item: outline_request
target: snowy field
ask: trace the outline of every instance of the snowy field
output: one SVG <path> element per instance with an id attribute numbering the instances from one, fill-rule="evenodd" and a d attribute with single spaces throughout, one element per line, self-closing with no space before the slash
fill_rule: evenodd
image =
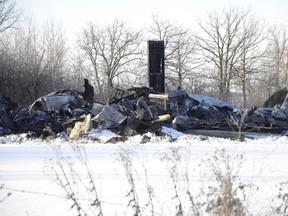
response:
<path id="1" fill-rule="evenodd" d="M 91 203 L 91 195 L 84 186 L 90 184 L 89 172 L 91 173 L 95 186 L 95 190 L 100 201 L 103 215 L 130 215 L 134 213 L 131 189 L 131 183 L 127 179 L 127 173 L 123 161 L 132 163 L 127 163 L 134 180 L 134 187 L 138 205 L 141 207 L 141 215 L 175 215 L 180 201 L 182 205 L 182 210 L 185 215 L 193 215 L 187 194 L 187 188 L 198 203 L 207 203 L 207 196 L 200 191 L 207 191 L 209 186 L 218 186 L 210 166 L 219 163 L 211 160 L 221 150 L 228 156 L 232 175 L 240 177 L 235 179 L 234 187 L 240 182 L 246 185 L 250 185 L 245 192 L 245 207 L 252 215 L 273 215 L 273 209 L 281 204 L 276 199 L 279 192 L 279 183 L 288 182 L 288 137 L 272 136 L 259 137 L 242 141 L 226 139 L 187 135 L 166 128 L 162 130 L 169 135 L 160 137 L 150 134 L 131 137 L 126 140 L 112 144 L 106 141 L 114 134 L 106 132 L 92 134 L 97 141 L 84 139 L 77 142 L 70 142 L 60 138 L 50 141 L 32 140 L 14 136 L 0 137 L 0 186 L 4 185 L 0 192 L 0 215 L 11 216 L 77 215 L 77 211 L 72 201 L 68 199 L 64 190 L 57 182 L 56 173 L 59 179 L 72 179 L 71 188 L 83 208 L 90 215 L 97 214 L 98 210 Z M 200 215 L 209 215 L 205 210 L 199 208 Z M 82 157 L 87 162 L 87 166 L 80 162 Z M 62 164 L 65 175 L 57 165 Z M 142 144 L 143 139 L 149 137 L 148 141 Z M 222 159 L 218 157 L 220 168 Z M 12 194 L 6 198 L 7 193 Z"/>

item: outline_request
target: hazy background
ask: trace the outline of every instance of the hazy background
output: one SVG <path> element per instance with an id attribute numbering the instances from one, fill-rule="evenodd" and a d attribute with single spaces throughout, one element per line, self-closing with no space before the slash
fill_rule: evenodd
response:
<path id="1" fill-rule="evenodd" d="M 33 15 L 39 24 L 51 19 L 55 20 L 63 25 L 68 35 L 72 35 L 88 22 L 92 22 L 100 24 L 107 24 L 112 22 L 115 18 L 120 19 L 136 27 L 141 27 L 151 24 L 151 15 L 157 14 L 164 19 L 174 20 L 187 27 L 191 28 L 196 25 L 194 24 L 195 17 L 204 16 L 209 10 L 220 10 L 231 5 L 235 5 L 246 9 L 250 9 L 259 16 L 271 23 L 281 23 L 288 24 L 288 0 L 198 0 L 144 0 L 87 0 L 37 0 L 17 0 L 17 5 L 22 8 L 24 13 L 28 15 Z"/>

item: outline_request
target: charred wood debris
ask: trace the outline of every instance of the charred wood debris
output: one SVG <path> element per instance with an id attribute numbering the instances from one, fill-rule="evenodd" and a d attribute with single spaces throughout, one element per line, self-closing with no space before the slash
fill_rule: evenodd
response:
<path id="1" fill-rule="evenodd" d="M 242 109 L 238 107 L 233 103 L 225 102 L 203 95 L 188 93 L 179 88 L 177 90 L 158 94 L 148 87 L 133 87 L 127 90 L 115 89 L 112 97 L 107 104 L 94 98 L 94 88 L 85 80 L 84 87 L 85 91 L 69 90 L 60 90 L 39 98 L 28 107 L 21 108 L 7 96 L 0 96 L 0 136 L 15 134 L 25 133 L 29 134 L 33 137 L 54 137 L 64 132 L 69 139 L 75 140 L 90 133 L 94 129 L 109 129 L 123 137 L 150 132 L 161 135 L 161 126 L 173 128 L 180 131 L 189 132 L 200 130 L 241 131 L 278 133 L 279 134 L 284 133 L 288 128 L 288 99 L 286 89 L 281 92 L 274 95 L 267 100 L 263 106 L 259 108 L 253 107 L 249 109 Z"/>

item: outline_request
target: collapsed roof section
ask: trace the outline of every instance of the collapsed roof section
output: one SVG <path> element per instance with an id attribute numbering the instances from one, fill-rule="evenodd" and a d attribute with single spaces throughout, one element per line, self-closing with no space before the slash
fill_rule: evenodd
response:
<path id="1" fill-rule="evenodd" d="M 17 104 L 11 101 L 8 97 L 0 96 L 0 106 L 1 110 L 0 117 L 0 135 L 5 135 L 15 133 L 32 133 L 36 136 L 55 136 L 64 131 L 70 139 L 77 139 L 88 134 L 93 129 L 110 129 L 122 136 L 146 133 L 147 131 L 158 133 L 163 125 L 184 131 L 201 129 L 210 130 L 239 131 L 262 131 L 275 132 L 279 133 L 288 129 L 288 97 L 284 100 L 283 104 L 277 105 L 272 108 L 252 108 L 248 110 L 239 109 L 234 103 L 225 102 L 203 95 L 187 93 L 180 88 L 174 91 L 157 94 L 153 89 L 145 87 L 136 87 L 125 90 L 116 89 L 108 104 L 102 104 L 98 103 L 93 94 L 86 92 L 94 91 L 88 82 L 85 81 L 85 89 L 83 92 L 75 90 L 60 90 L 39 98 L 28 107 L 21 108 L 17 108 Z"/>

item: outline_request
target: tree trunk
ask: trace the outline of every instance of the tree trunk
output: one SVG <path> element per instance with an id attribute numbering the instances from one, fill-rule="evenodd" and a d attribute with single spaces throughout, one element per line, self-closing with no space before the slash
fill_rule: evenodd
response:
<path id="1" fill-rule="evenodd" d="M 245 77 L 242 81 L 242 87 L 243 101 L 243 106 L 245 109 L 247 105 L 247 101 L 246 88 L 246 81 Z"/>

